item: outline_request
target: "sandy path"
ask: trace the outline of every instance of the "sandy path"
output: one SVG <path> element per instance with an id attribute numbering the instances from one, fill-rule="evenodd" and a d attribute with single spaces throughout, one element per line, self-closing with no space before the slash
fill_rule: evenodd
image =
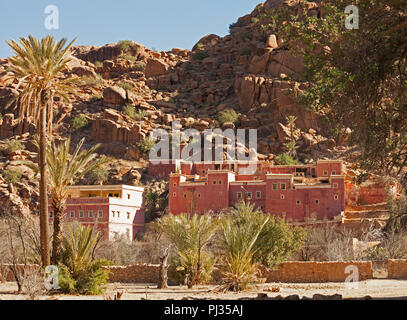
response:
<path id="1" fill-rule="evenodd" d="M 322 294 L 327 295 L 340 294 L 345 298 L 358 298 L 368 296 L 375 298 L 392 298 L 407 299 L 407 280 L 398 280 L 377 279 L 358 282 L 358 288 L 348 289 L 345 283 L 324 283 L 302 284 L 283 284 L 273 283 L 261 285 L 256 288 L 240 293 L 216 293 L 212 291 L 217 287 L 211 286 L 198 286 L 191 290 L 188 289 L 184 286 L 173 286 L 165 290 L 159 290 L 155 289 L 155 285 L 151 285 L 129 284 L 116 283 L 108 285 L 106 296 L 113 296 L 116 291 L 123 292 L 122 300 L 140 300 L 147 297 L 147 299 L 154 300 L 181 299 L 185 297 L 189 297 L 201 299 L 231 299 L 231 300 L 248 297 L 251 298 L 256 297 L 258 293 L 266 293 L 271 297 L 280 295 L 284 297 L 295 294 L 301 296 L 311 297 L 315 294 Z M 20 300 L 27 298 L 23 295 L 17 295 L 14 293 L 18 287 L 12 282 L 0 284 L 0 299 L 5 300 Z M 103 296 L 67 296 L 59 295 L 54 297 L 60 300 L 103 300 Z M 277 293 L 269 292 L 268 289 L 279 287 L 281 291 Z M 50 296 L 40 298 L 47 300 Z"/>

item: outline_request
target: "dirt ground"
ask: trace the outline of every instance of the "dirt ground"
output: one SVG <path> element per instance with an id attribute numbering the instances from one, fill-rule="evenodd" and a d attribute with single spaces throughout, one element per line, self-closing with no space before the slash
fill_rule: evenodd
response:
<path id="1" fill-rule="evenodd" d="M 277 283 L 271 283 L 265 284 L 244 292 L 238 293 L 215 293 L 216 286 L 198 286 L 190 290 L 183 286 L 173 286 L 168 289 L 162 290 L 155 289 L 155 285 L 151 284 L 139 285 L 141 284 L 129 284 L 117 283 L 109 284 L 105 296 L 69 296 L 65 295 L 47 296 L 42 296 L 38 298 L 41 300 L 103 300 L 107 297 L 113 297 L 116 292 L 123 292 L 121 300 L 140 300 L 144 299 L 153 300 L 163 300 L 172 299 L 179 300 L 184 298 L 233 300 L 241 298 L 254 298 L 260 293 L 266 293 L 270 297 L 274 297 L 280 295 L 284 297 L 291 295 L 299 295 L 300 297 L 311 297 L 315 294 L 331 295 L 336 294 L 340 294 L 345 298 L 359 298 L 367 296 L 378 299 L 382 298 L 389 299 L 407 299 L 407 280 L 398 280 L 377 279 L 373 280 L 362 281 L 358 283 L 358 288 L 348 288 L 345 283 L 315 283 L 311 284 Z M 0 300 L 24 300 L 28 297 L 24 295 L 16 295 L 17 285 L 12 282 L 0 283 Z M 281 292 L 270 292 L 272 288 L 279 288 Z"/>

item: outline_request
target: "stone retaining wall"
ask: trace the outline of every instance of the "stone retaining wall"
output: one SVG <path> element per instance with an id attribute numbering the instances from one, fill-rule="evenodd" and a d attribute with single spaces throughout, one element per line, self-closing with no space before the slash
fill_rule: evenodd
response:
<path id="1" fill-rule="evenodd" d="M 263 272 L 262 276 L 267 279 L 266 282 L 294 282 L 301 283 L 334 282 L 344 282 L 349 275 L 353 274 L 353 271 L 347 270 L 349 272 L 345 274 L 345 269 L 349 266 L 353 266 L 357 267 L 359 274 L 359 281 L 373 278 L 372 262 L 359 262 L 361 261 L 356 262 L 352 261 L 353 262 L 284 262 L 279 265 L 275 271 L 268 270 Z"/>
<path id="2" fill-rule="evenodd" d="M 388 273 L 388 278 L 391 279 L 407 279 L 407 260 L 389 260 L 387 261 Z"/>

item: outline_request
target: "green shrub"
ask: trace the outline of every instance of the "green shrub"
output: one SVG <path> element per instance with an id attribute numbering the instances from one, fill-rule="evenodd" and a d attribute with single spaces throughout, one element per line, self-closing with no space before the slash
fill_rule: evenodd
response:
<path id="1" fill-rule="evenodd" d="M 238 122 L 240 118 L 241 114 L 237 113 L 235 110 L 231 109 L 227 109 L 220 112 L 219 113 L 217 117 L 219 122 L 222 124 L 227 123 L 234 123 L 234 124 Z"/>
<path id="2" fill-rule="evenodd" d="M 209 53 L 206 51 L 199 51 L 195 53 L 194 53 L 192 57 L 192 60 L 202 60 L 209 57 Z"/>
<path id="3" fill-rule="evenodd" d="M 99 61 L 95 61 L 94 64 L 96 68 L 102 68 L 103 66 L 103 62 Z"/>
<path id="4" fill-rule="evenodd" d="M 155 146 L 155 141 L 148 138 L 145 139 L 141 141 L 136 144 L 139 150 L 145 154 L 149 153 L 151 149 Z"/>
<path id="5" fill-rule="evenodd" d="M 103 183 L 107 181 L 108 180 L 109 172 L 108 170 L 102 167 L 98 167 L 90 171 L 86 174 L 86 178 L 92 182 L 90 183 L 96 184 Z"/>
<path id="6" fill-rule="evenodd" d="M 123 114 L 136 120 L 140 120 L 146 116 L 147 115 L 146 111 L 142 110 L 136 110 L 136 108 L 134 106 L 130 105 L 125 105 L 122 110 L 122 112 Z"/>
<path id="7" fill-rule="evenodd" d="M 137 71 L 144 71 L 146 67 L 146 64 L 143 62 L 138 62 L 134 64 L 134 70 Z"/>
<path id="8" fill-rule="evenodd" d="M 97 87 L 102 85 L 104 81 L 101 75 L 97 74 L 96 77 L 89 76 L 84 78 L 83 82 L 83 86 L 86 86 Z"/>
<path id="9" fill-rule="evenodd" d="M 15 151 L 24 150 L 25 150 L 25 145 L 19 141 L 15 139 L 6 139 L 0 147 L 0 153 L 7 155 Z"/>
<path id="10" fill-rule="evenodd" d="M 135 89 L 133 85 L 127 82 L 121 82 L 117 85 L 120 87 L 125 90 L 130 91 L 134 91 L 134 89 Z"/>
<path id="11" fill-rule="evenodd" d="M 251 19 L 252 24 L 253 23 L 255 23 L 259 22 L 259 18 L 258 18 L 255 17 Z"/>
<path id="12" fill-rule="evenodd" d="M 292 157 L 287 153 L 283 153 L 276 157 L 275 160 L 276 164 L 281 165 L 296 165 L 300 164 L 299 161 L 298 161 Z"/>
<path id="13" fill-rule="evenodd" d="M 76 116 L 72 119 L 71 124 L 71 128 L 75 131 L 87 128 L 89 124 L 89 122 L 86 116 L 82 114 L 77 116 Z"/>
<path id="14" fill-rule="evenodd" d="M 103 97 L 101 94 L 94 94 L 94 96 L 93 94 L 89 100 L 89 102 L 94 103 L 104 98 Z"/>
<path id="15" fill-rule="evenodd" d="M 3 170 L 1 174 L 6 182 L 9 184 L 14 184 L 20 181 L 22 176 L 22 173 L 16 170 L 8 169 L 10 170 Z"/>
<path id="16" fill-rule="evenodd" d="M 61 262 L 59 265 L 59 280 L 60 292 L 71 294 L 84 294 L 95 295 L 102 294 L 105 289 L 104 285 L 108 283 L 109 271 L 104 268 L 112 263 L 103 259 L 93 260 L 93 253 L 100 237 L 99 232 L 94 236 L 92 227 L 85 227 L 81 225 L 73 225 L 64 237 L 63 235 L 62 244 Z"/>
<path id="17" fill-rule="evenodd" d="M 0 120 L 4 119 L 3 118 L 3 116 L 0 112 Z"/>
<path id="18" fill-rule="evenodd" d="M 134 63 L 134 61 L 135 63 L 137 59 L 133 56 L 128 54 L 123 54 L 119 57 L 126 60 L 128 60 Z"/>
<path id="19" fill-rule="evenodd" d="M 120 48 L 122 52 L 127 52 L 133 47 L 134 43 L 133 41 L 129 40 L 122 40 L 117 43 L 117 44 L 119 48 Z"/>

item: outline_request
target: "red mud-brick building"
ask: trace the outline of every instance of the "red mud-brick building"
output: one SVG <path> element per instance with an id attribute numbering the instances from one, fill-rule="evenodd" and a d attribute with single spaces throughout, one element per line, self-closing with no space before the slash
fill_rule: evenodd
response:
<path id="1" fill-rule="evenodd" d="M 188 213 L 205 213 L 210 211 L 217 212 L 234 205 L 242 200 L 255 204 L 255 207 L 274 216 L 282 217 L 289 221 L 302 224 L 310 220 L 315 221 L 321 220 L 342 221 L 345 208 L 345 186 L 342 162 L 333 160 L 320 160 L 315 164 L 287 166 L 275 166 L 268 162 L 179 162 L 175 173 L 170 174 L 169 197 L 169 212 L 173 214 Z M 245 170 L 251 165 L 255 170 Z"/>
<path id="2" fill-rule="evenodd" d="M 143 204 L 144 188 L 124 185 L 108 186 L 98 185 L 92 186 L 72 186 L 69 191 L 64 219 L 65 222 L 71 222 L 76 221 L 83 225 L 94 227 L 101 232 L 103 240 L 111 240 L 118 236 L 126 236 L 129 240 L 133 240 L 137 233 L 144 231 L 144 215 Z M 53 217 L 52 208 L 50 208 L 50 219 L 52 223 Z"/>

